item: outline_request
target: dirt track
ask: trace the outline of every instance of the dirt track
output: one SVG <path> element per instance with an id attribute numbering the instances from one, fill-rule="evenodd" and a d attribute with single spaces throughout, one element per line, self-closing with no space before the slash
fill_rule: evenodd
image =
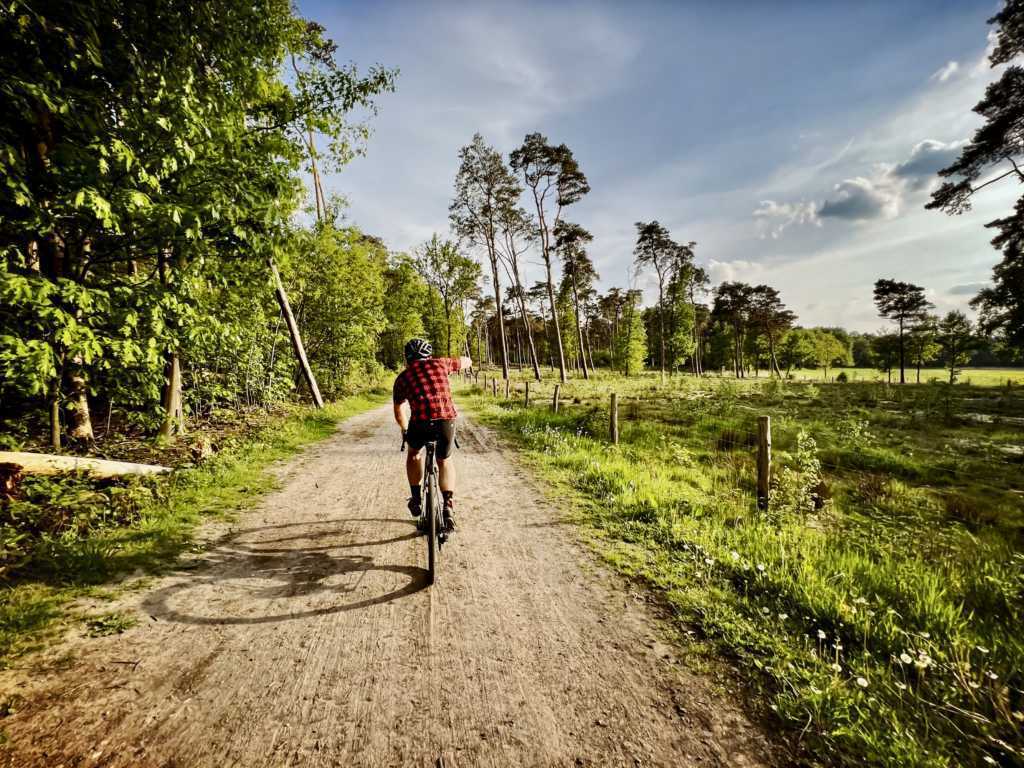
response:
<path id="1" fill-rule="evenodd" d="M 18 711 L 0 722 L 8 740 L 0 749 L 0 764 L 10 766 L 254 767 L 261 766 L 403 766 L 764 765 L 768 749 L 762 735 L 704 679 L 685 670 L 664 643 L 646 604 L 596 565 L 490 432 L 469 423 L 461 426 L 459 534 L 443 553 L 438 585 L 424 587 L 425 548 L 403 506 L 407 491 L 390 408 L 350 419 L 335 438 L 316 446 L 282 470 L 283 487 L 232 526 L 211 526 L 203 534 L 209 547 L 192 562 L 116 607 L 138 613 L 139 624 L 123 634 L 104 638 L 75 637 L 43 664 L 38 656 L 0 678 L 0 691 L 25 697 Z M 53 661 L 71 650 L 71 661 Z"/>

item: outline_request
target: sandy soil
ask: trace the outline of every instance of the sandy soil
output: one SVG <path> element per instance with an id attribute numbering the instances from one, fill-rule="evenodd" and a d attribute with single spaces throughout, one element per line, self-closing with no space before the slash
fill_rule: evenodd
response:
<path id="1" fill-rule="evenodd" d="M 644 599 L 598 566 L 491 432 L 465 421 L 461 427 L 459 533 L 443 552 L 437 585 L 425 587 L 426 548 L 408 515 L 399 440 L 387 408 L 348 420 L 336 437 L 315 447 L 281 470 L 283 487 L 234 524 L 206 527 L 204 551 L 144 592 L 134 592 L 115 607 L 138 615 L 140 623 L 121 635 L 100 638 L 74 637 L 45 656 L 32 657 L 0 678 L 0 693 L 24 697 L 18 710 L 0 723 L 7 739 L 0 748 L 0 766 L 256 767 L 261 766 L 751 766 L 770 764 L 768 741 L 726 696 L 680 662 Z"/>

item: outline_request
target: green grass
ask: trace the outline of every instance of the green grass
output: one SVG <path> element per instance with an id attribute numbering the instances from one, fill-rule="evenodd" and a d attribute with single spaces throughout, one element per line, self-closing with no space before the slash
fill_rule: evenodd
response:
<path id="1" fill-rule="evenodd" d="M 141 505 L 133 525 L 102 527 L 82 536 L 67 536 L 53 542 L 0 593 L 0 664 L 5 666 L 20 655 L 43 645 L 61 629 L 69 602 L 79 597 L 110 597 L 117 592 L 108 586 L 115 577 L 136 572 L 159 573 L 192 544 L 195 528 L 206 519 L 229 517 L 252 504 L 253 500 L 277 486 L 268 468 L 275 462 L 292 456 L 304 445 L 329 437 L 342 419 L 384 403 L 383 393 L 348 397 L 320 411 L 300 406 L 273 420 L 252 437 L 227 442 L 215 457 L 194 468 L 179 471 L 157 484 L 150 498 Z"/>
<path id="2" fill-rule="evenodd" d="M 997 423 L 978 424 L 961 416 L 967 410 L 1009 419 L 1024 414 L 1022 392 L 969 386 L 887 387 L 883 384 L 803 384 L 678 378 L 662 386 L 652 375 L 630 380 L 602 376 L 591 382 L 570 381 L 563 389 L 561 414 L 549 412 L 550 384 L 533 385 L 533 408 L 478 395 L 468 398 L 472 410 L 510 435 L 554 485 L 574 498 L 573 518 L 592 532 L 608 562 L 662 590 L 684 628 L 694 628 L 713 652 L 741 670 L 757 700 L 769 706 L 801 759 L 829 764 L 902 766 L 1019 765 L 1022 761 L 1024 641 L 1019 630 L 1024 616 L 1024 462 L 1003 450 L 1024 444 L 1024 428 Z M 754 451 L 750 435 L 760 414 L 772 415 L 776 485 L 771 509 L 760 513 L 754 502 Z M 620 446 L 607 444 L 608 393 L 614 389 L 620 396 Z"/>
<path id="3" fill-rule="evenodd" d="M 957 382 L 981 387 L 1004 386 L 1010 381 L 1017 385 L 1024 385 L 1024 368 L 992 368 L 962 368 L 957 376 Z M 827 373 L 822 369 L 799 369 L 791 372 L 794 380 L 830 381 L 844 371 L 850 381 L 886 381 L 887 375 L 871 368 L 831 368 Z M 927 383 L 932 380 L 940 382 L 947 382 L 949 378 L 949 369 L 935 368 L 922 368 L 920 375 L 920 383 Z M 907 368 L 905 374 L 908 382 L 917 383 L 917 374 L 916 368 Z M 899 373 L 898 369 L 893 372 L 893 381 L 898 383 Z M 760 377 L 766 377 L 768 372 L 760 371 Z"/>

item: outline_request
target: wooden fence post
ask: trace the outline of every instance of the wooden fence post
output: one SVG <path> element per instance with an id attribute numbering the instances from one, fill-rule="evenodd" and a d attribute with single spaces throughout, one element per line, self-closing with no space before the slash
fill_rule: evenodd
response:
<path id="1" fill-rule="evenodd" d="M 505 399 L 509 399 L 510 395 L 510 380 L 506 378 L 504 382 L 504 393 Z"/>
<path id="2" fill-rule="evenodd" d="M 560 384 L 555 383 L 554 390 L 552 402 L 552 412 L 557 413 L 559 409 Z"/>
<path id="3" fill-rule="evenodd" d="M 757 467 L 757 499 L 758 509 L 767 510 L 769 505 L 771 467 L 771 439 L 770 416 L 759 416 L 758 421 L 758 444 Z"/>
<path id="4" fill-rule="evenodd" d="M 492 380 L 492 396 L 496 398 L 497 396 L 497 377 L 495 376 Z"/>
<path id="5" fill-rule="evenodd" d="M 525 382 L 524 401 L 524 407 L 527 408 L 529 407 L 530 387 L 530 383 L 528 380 Z"/>
<path id="6" fill-rule="evenodd" d="M 618 420 L 618 399 L 616 393 L 611 393 L 610 398 L 610 440 L 613 445 L 617 445 L 619 441 Z"/>

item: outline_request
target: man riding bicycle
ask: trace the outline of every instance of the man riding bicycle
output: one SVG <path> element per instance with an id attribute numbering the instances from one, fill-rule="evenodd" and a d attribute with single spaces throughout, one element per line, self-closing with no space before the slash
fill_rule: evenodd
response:
<path id="1" fill-rule="evenodd" d="M 428 441 L 436 441 L 436 456 L 439 472 L 439 485 L 444 501 L 444 523 L 447 530 L 455 530 L 454 507 L 455 474 L 450 457 L 455 440 L 455 421 L 457 416 L 447 375 L 473 366 L 470 357 L 450 358 L 432 358 L 433 349 L 430 342 L 422 339 L 412 339 L 405 346 L 406 368 L 396 378 L 393 389 L 394 416 L 410 449 L 407 455 L 406 468 L 411 495 L 407 505 L 414 518 L 421 515 L 422 450 Z M 403 406 L 407 401 L 409 405 L 409 414 Z"/>

